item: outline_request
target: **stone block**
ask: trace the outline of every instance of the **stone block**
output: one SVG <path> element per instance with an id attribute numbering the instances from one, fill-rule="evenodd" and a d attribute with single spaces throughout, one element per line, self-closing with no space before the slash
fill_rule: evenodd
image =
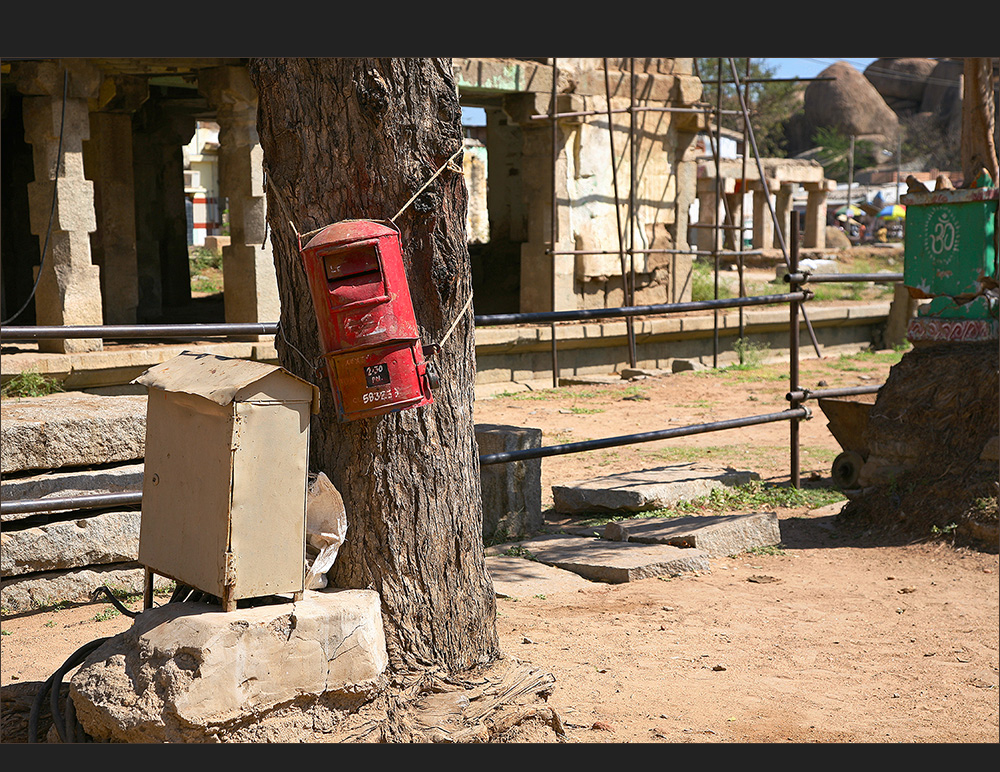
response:
<path id="1" fill-rule="evenodd" d="M 541 459 L 530 459 L 482 466 L 480 471 L 483 506 L 483 536 L 485 540 L 522 535 L 538 531 L 542 525 L 541 502 Z M 541 447 L 542 431 L 536 428 L 489 424 L 476 424 L 475 431 L 480 455 L 517 451 Z"/>
<path id="2" fill-rule="evenodd" d="M 141 514 L 138 510 L 125 512 L 109 512 L 70 521 L 58 521 L 30 528 L 15 530 L 5 529 L 0 534 L 0 571 L 4 578 L 30 573 L 135 561 L 137 560 Z"/>
<path id="3" fill-rule="evenodd" d="M 144 463 L 133 463 L 107 468 L 91 469 L 56 470 L 22 477 L 8 478 L 0 481 L 0 490 L 5 501 L 78 496 L 103 493 L 114 493 L 142 491 Z M 27 515 L 3 515 L 3 521 L 23 518 Z"/>
<path id="4" fill-rule="evenodd" d="M 5 474 L 35 469 L 55 469 L 64 467 L 137 461 L 144 458 L 146 397 L 137 395 L 101 396 L 70 392 L 46 396 L 3 401 L 0 405 L 2 445 L 0 449 L 0 470 Z"/>
<path id="5" fill-rule="evenodd" d="M 577 573 L 546 565 L 540 562 L 523 558 L 503 555 L 495 555 L 486 557 L 486 564 L 497 596 L 507 598 L 527 598 L 542 595 L 546 596 L 558 592 L 576 592 L 592 585 Z"/>
<path id="6" fill-rule="evenodd" d="M 673 518 L 649 518 L 631 519 L 609 523 L 604 529 L 604 538 L 608 540 L 655 544 L 665 544 L 702 550 L 711 557 L 723 557 L 736 554 L 759 547 L 774 546 L 781 542 L 777 515 L 773 513 L 754 513 L 742 515 L 708 515 Z"/>
<path id="7" fill-rule="evenodd" d="M 686 573 L 710 570 L 708 556 L 702 550 L 681 548 L 668 545 L 613 542 L 600 539 L 562 535 L 535 537 L 521 542 L 520 546 L 542 563 L 578 574 L 587 580 L 618 584 L 659 576 L 674 576 Z"/>
<path id="8" fill-rule="evenodd" d="M 761 478 L 757 473 L 710 466 L 702 463 L 690 463 L 604 476 L 553 487 L 554 509 L 560 513 L 575 514 L 609 511 L 638 512 L 659 509 L 682 500 L 689 500 L 706 495 L 716 488 L 741 485 Z"/>
<path id="9" fill-rule="evenodd" d="M 142 594 L 144 586 L 144 569 L 136 563 L 91 567 L 60 572 L 49 572 L 14 576 L 0 581 L 0 600 L 4 613 L 17 613 L 65 602 L 88 602 L 94 589 L 103 585 L 113 589 Z M 156 586 L 165 587 L 168 580 L 156 576 Z"/>
<path id="10" fill-rule="evenodd" d="M 327 695 L 363 695 L 376 689 L 388 663 L 378 594 L 370 590 L 307 591 L 302 601 L 274 604 L 222 613 L 218 606 L 200 603 L 171 603 L 142 612 L 129 630 L 107 641 L 88 657 L 70 683 L 76 714 L 87 733 L 99 741 L 159 743 L 240 741 L 242 732 L 255 732 L 271 713 L 294 704 L 304 706 Z"/>

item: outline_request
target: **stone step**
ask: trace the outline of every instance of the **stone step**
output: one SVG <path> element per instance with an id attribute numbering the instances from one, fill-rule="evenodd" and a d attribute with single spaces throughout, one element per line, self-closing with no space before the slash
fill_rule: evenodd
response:
<path id="1" fill-rule="evenodd" d="M 127 631 L 109 640 L 87 658 L 72 679 L 76 712 L 87 733 L 99 741 L 126 742 L 215 742 L 250 738 L 263 719 L 283 706 L 312 699 L 342 699 L 346 705 L 377 687 L 388 662 L 378 593 L 370 590 L 306 591 L 302 600 L 221 613 L 218 606 L 200 603 L 169 603 L 142 612 Z M 141 675 L 149 671 L 170 676 L 147 678 Z"/>
<path id="2" fill-rule="evenodd" d="M 58 498 L 122 492 L 142 492 L 144 463 L 126 463 L 122 465 L 92 469 L 54 470 L 43 473 L 0 480 L 0 490 L 4 501 L 17 501 L 31 499 Z M 25 514 L 3 514 L 3 522 L 29 517 Z"/>
<path id="3" fill-rule="evenodd" d="M 97 396 L 75 391 L 39 397 L 2 400 L 0 408 L 0 470 L 4 475 L 29 471 L 138 461 L 144 458 L 146 397 L 137 395 Z"/>
<path id="4" fill-rule="evenodd" d="M 735 487 L 761 478 L 757 473 L 693 462 L 603 476 L 552 487 L 555 512 L 569 514 L 581 514 L 591 512 L 617 512 L 632 513 L 655 510 L 686 500 L 691 500 L 708 494 L 713 490 L 724 486 Z"/>
<path id="5" fill-rule="evenodd" d="M 726 557 L 756 548 L 779 545 L 781 540 L 777 514 L 768 512 L 728 515 L 702 515 L 673 518 L 639 518 L 613 522 L 606 525 L 603 536 L 607 540 L 654 544 L 663 544 L 700 549 L 711 557 Z"/>
<path id="6" fill-rule="evenodd" d="M 708 555 L 701 550 L 660 544 L 643 544 L 557 534 L 532 537 L 519 542 L 515 545 L 540 563 L 574 573 L 590 581 L 618 584 L 658 576 L 670 576 L 709 570 Z M 510 573 L 500 574 L 504 570 L 523 570 L 520 565 L 507 566 L 494 564 L 498 578 L 502 581 L 511 581 Z M 491 550 L 494 555 L 502 554 L 504 550 L 498 547 Z"/>

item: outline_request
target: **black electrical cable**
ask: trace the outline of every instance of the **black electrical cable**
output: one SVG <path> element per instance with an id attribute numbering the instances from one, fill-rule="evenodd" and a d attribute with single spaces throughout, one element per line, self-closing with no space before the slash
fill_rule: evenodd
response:
<path id="1" fill-rule="evenodd" d="M 42 688 L 36 695 L 29 717 L 28 734 L 28 743 L 37 742 L 37 735 L 39 715 L 46 696 L 49 696 L 53 723 L 62 742 L 67 742 L 67 732 L 59 711 L 58 702 L 62 679 L 67 672 L 78 665 L 92 652 L 108 641 L 110 637 L 98 639 L 82 646 L 70 656 L 62 666 L 44 683 Z"/>
<path id="2" fill-rule="evenodd" d="M 62 680 L 65 674 L 81 663 L 89 654 L 111 638 L 106 636 L 86 644 L 73 653 L 64 663 L 44 684 L 36 695 L 29 715 L 28 734 L 28 743 L 36 743 L 40 711 L 47 697 L 49 698 L 52 721 L 61 742 L 89 742 L 90 738 L 76 718 L 74 705 L 71 699 L 67 699 L 65 720 L 59 708 L 59 699 Z M 91 592 L 91 598 L 95 600 L 103 595 L 122 613 L 132 619 L 139 615 L 126 607 L 112 594 L 108 587 L 103 585 Z M 204 593 L 197 592 L 184 585 L 178 585 L 171 597 L 170 602 L 190 601 L 194 596 L 203 597 Z"/>
<path id="3" fill-rule="evenodd" d="M 76 718 L 75 707 L 71 699 L 67 698 L 65 718 L 58 707 L 62 680 L 65 674 L 81 663 L 89 654 L 112 638 L 104 637 L 86 644 L 73 653 L 64 663 L 43 685 L 35 697 L 29 714 L 28 735 L 28 743 L 37 743 L 38 724 L 42 706 L 48 696 L 49 699 L 52 721 L 61 742 L 88 742 L 93 741 Z M 216 596 L 179 583 L 175 588 L 168 603 L 183 602 L 201 602 L 219 605 L 220 601 Z M 103 595 L 122 613 L 131 618 L 135 618 L 139 614 L 130 610 L 119 601 L 106 586 L 100 586 L 91 593 L 91 598 L 96 599 Z"/>
<path id="4" fill-rule="evenodd" d="M 68 70 L 64 70 L 64 77 L 62 107 L 56 165 L 56 179 L 53 186 L 51 206 L 46 236 L 43 245 L 38 272 L 31 290 L 27 299 L 18 311 L 10 317 L 0 323 L 6 325 L 18 317 L 28 306 L 34 297 L 39 283 L 41 279 L 44 266 L 54 219 L 54 211 L 56 206 L 59 171 L 62 164 L 62 151 L 65 121 L 65 115 L 68 92 Z"/>
<path id="5" fill-rule="evenodd" d="M 107 586 L 100 586 L 91 593 L 91 598 L 96 601 L 101 595 L 105 595 L 110 602 L 114 605 L 116 609 L 129 618 L 134 618 L 139 614 L 129 609 L 115 597 Z"/>

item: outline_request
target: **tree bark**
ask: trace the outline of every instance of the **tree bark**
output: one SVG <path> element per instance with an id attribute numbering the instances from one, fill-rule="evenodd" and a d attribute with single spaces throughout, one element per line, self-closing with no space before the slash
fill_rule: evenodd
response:
<path id="1" fill-rule="evenodd" d="M 993 67 L 993 60 L 989 58 L 975 58 L 969 57 L 964 59 L 964 78 L 962 108 L 963 112 L 962 129 L 962 163 L 965 188 L 972 188 L 984 168 L 990 175 L 994 185 L 1000 185 L 1000 166 L 998 162 Z"/>
<path id="2" fill-rule="evenodd" d="M 485 566 L 478 457 L 472 412 L 475 364 L 470 265 L 465 229 L 466 195 L 459 154 L 455 168 L 445 165 L 462 144 L 460 109 L 450 59 L 252 59 L 248 68 L 258 92 L 258 126 L 266 173 L 268 216 L 281 301 L 280 332 L 275 342 L 282 366 L 321 387 L 321 412 L 311 424 L 310 468 L 325 472 L 344 497 L 349 529 L 330 577 L 336 587 L 371 588 L 380 593 L 391 667 L 398 671 L 436 665 L 455 672 L 499 658 L 493 587 Z M 457 326 L 433 361 L 441 378 L 432 405 L 341 424 L 336 421 L 333 396 L 325 372 L 315 369 L 321 354 L 315 316 L 300 255 L 298 235 L 345 219 L 389 220 L 397 216 L 404 261 L 423 345 L 438 343 L 457 319 Z M 441 167 L 446 167 L 411 204 L 406 203 Z"/>

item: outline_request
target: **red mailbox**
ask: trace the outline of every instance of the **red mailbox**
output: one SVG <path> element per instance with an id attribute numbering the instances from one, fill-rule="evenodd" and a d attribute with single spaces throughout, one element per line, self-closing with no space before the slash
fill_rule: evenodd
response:
<path id="1" fill-rule="evenodd" d="M 329 378 L 336 401 L 339 420 L 350 421 L 424 405 L 432 403 L 430 367 L 424 357 L 403 264 L 398 231 L 383 223 L 366 220 L 349 220 L 327 226 L 314 235 L 300 250 L 308 278 Z"/>

